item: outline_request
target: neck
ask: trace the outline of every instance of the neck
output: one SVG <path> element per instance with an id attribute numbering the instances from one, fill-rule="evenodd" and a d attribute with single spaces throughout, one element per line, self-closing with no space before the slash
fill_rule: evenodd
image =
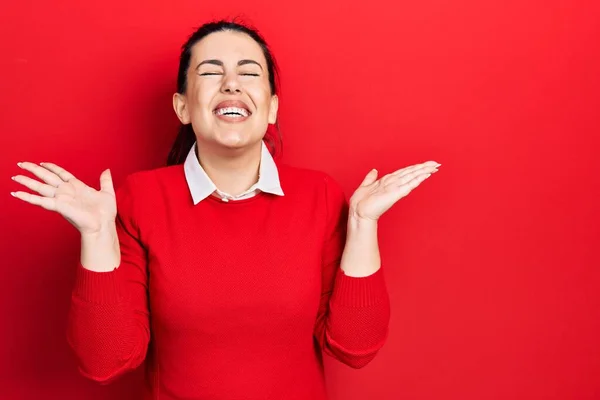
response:
<path id="1" fill-rule="evenodd" d="M 222 152 L 212 151 L 203 144 L 198 144 L 197 151 L 200 164 L 206 173 L 220 191 L 233 195 L 238 195 L 247 190 L 258 181 L 262 146 L 260 141 L 256 146 L 249 148 L 237 150 L 228 154 L 222 154 Z"/>

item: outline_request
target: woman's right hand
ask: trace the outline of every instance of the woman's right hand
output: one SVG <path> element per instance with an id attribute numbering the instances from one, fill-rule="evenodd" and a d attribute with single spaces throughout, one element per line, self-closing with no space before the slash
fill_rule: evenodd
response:
<path id="1" fill-rule="evenodd" d="M 52 163 L 43 163 L 39 165 L 29 162 L 18 163 L 19 167 L 34 174 L 40 181 L 21 175 L 15 175 L 12 179 L 40 195 L 40 196 L 21 191 L 11 192 L 13 196 L 31 204 L 36 205 L 48 210 L 57 212 L 78 229 L 82 235 L 94 235 L 101 232 L 103 228 L 114 225 L 117 212 L 116 199 L 110 170 L 104 170 L 100 176 L 100 190 L 89 187 L 66 170 Z"/>

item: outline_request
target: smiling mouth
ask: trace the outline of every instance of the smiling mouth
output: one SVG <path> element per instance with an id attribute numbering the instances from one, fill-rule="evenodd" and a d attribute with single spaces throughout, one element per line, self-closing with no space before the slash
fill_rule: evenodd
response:
<path id="1" fill-rule="evenodd" d="M 214 111 L 215 115 L 220 116 L 226 116 L 232 118 L 245 118 L 250 116 L 251 114 L 249 111 L 243 108 L 237 107 L 225 107 L 223 108 L 219 108 Z"/>

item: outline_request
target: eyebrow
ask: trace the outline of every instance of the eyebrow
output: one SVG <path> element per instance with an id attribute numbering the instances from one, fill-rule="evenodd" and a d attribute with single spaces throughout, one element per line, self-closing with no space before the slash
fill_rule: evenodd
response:
<path id="1" fill-rule="evenodd" d="M 209 64 L 223 67 L 224 63 L 220 60 L 216 59 L 208 59 L 201 62 L 197 65 L 196 70 L 200 68 L 200 66 L 204 65 L 205 64 Z M 263 69 L 261 65 L 256 61 L 249 59 L 244 59 L 239 61 L 238 60 L 237 66 L 241 66 L 249 64 L 253 64 L 258 65 L 261 69 L 262 70 Z"/>

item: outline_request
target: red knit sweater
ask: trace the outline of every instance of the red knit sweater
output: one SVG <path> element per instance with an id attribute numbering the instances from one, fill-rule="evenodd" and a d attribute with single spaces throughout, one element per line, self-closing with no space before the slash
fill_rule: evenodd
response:
<path id="1" fill-rule="evenodd" d="M 203 399 L 220 400 L 245 399 L 326 399 L 321 351 L 356 369 L 366 365 L 382 346 L 387 336 L 389 317 L 389 299 L 381 268 L 371 276 L 359 278 L 346 276 L 339 267 L 345 241 L 348 204 L 340 187 L 325 173 L 278 165 L 283 197 L 261 193 L 249 199 L 224 202 L 212 196 L 193 206 L 182 165 L 131 174 L 117 192 L 117 226 L 121 250 L 121 266 L 112 272 L 98 273 L 78 267 L 68 328 L 68 340 L 78 358 L 81 372 L 93 380 L 107 382 L 146 361 L 147 382 L 144 399 Z"/>

